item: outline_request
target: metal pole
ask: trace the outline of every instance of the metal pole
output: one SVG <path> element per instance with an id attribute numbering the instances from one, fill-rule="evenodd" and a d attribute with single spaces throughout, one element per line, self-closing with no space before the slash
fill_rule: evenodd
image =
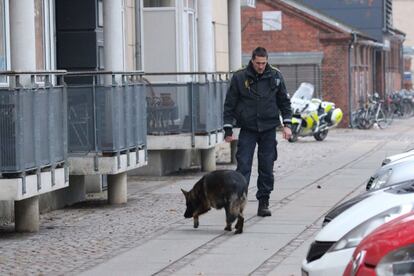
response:
<path id="1" fill-rule="evenodd" d="M 142 21 L 143 23 L 142 16 L 142 1 L 140 0 L 135 0 L 135 68 L 138 70 L 142 69 L 142 59 L 143 55 L 142 38 L 142 32 L 141 30 L 143 26 Z"/>

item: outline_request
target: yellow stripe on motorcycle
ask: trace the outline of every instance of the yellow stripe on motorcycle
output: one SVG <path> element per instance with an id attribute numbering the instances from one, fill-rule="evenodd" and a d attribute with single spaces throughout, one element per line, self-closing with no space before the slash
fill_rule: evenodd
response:
<path id="1" fill-rule="evenodd" d="M 308 129 L 311 129 L 313 127 L 314 121 L 314 119 L 310 116 L 312 115 L 308 116 L 305 118 L 304 118 L 306 123 L 306 127 L 304 128 Z"/>
<path id="2" fill-rule="evenodd" d="M 292 124 L 299 124 L 300 122 L 297 118 L 293 117 L 292 120 Z"/>

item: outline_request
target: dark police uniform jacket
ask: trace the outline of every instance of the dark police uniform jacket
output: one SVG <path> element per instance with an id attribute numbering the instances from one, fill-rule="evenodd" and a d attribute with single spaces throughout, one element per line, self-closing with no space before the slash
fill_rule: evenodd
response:
<path id="1" fill-rule="evenodd" d="M 264 73 L 259 76 L 254 69 L 251 60 L 247 67 L 234 73 L 225 100 L 223 117 L 224 123 L 224 128 L 229 127 L 233 127 L 235 119 L 238 127 L 260 132 L 266 131 L 276 127 L 281 124 L 279 117 L 281 113 L 285 125 L 290 124 L 292 115 L 290 99 L 281 73 L 275 68 L 267 64 Z"/>

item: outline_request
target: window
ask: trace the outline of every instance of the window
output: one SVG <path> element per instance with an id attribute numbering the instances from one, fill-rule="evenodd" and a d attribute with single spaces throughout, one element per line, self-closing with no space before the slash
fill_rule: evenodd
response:
<path id="1" fill-rule="evenodd" d="M 175 7 L 175 0 L 144 0 L 144 6 L 145 8 L 156 7 Z"/>
<path id="2" fill-rule="evenodd" d="M 36 69 L 39 70 L 44 70 L 46 69 L 45 64 L 46 64 L 45 59 L 45 23 L 44 18 L 45 20 L 44 11 L 44 5 L 43 0 L 35 0 L 34 5 L 35 3 L 35 28 L 36 62 Z"/>
<path id="3" fill-rule="evenodd" d="M 186 1 L 185 2 L 185 7 L 189 9 L 195 10 L 195 5 L 194 0 L 188 0 Z"/>
<path id="4" fill-rule="evenodd" d="M 53 70 L 55 67 L 55 55 L 54 51 L 55 47 L 53 35 L 55 31 L 53 21 L 54 23 L 54 0 L 34 0 L 34 7 L 35 12 L 34 16 L 35 24 L 35 42 L 36 64 L 36 70 Z M 42 77 L 38 76 L 36 81 L 39 83 L 43 82 Z"/>
<path id="5" fill-rule="evenodd" d="M 100 0 L 98 2 L 98 25 L 99 27 L 103 27 L 104 22 L 103 17 L 103 2 L 104 1 Z"/>
<path id="6" fill-rule="evenodd" d="M 98 68 L 99 70 L 103 70 L 105 69 L 104 58 L 104 47 L 102 46 L 98 46 Z"/>
<path id="7" fill-rule="evenodd" d="M 262 12 L 262 27 L 263 31 L 273 31 L 282 30 L 282 15 L 281 11 L 266 11 Z"/>

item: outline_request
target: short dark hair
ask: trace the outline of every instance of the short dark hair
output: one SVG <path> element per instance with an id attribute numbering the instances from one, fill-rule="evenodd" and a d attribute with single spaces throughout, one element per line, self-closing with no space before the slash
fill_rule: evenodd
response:
<path id="1" fill-rule="evenodd" d="M 252 60 L 253 60 L 257 57 L 255 56 L 264 57 L 268 58 L 268 54 L 266 49 L 263 47 L 257 47 L 257 48 L 253 50 L 252 55 Z"/>

